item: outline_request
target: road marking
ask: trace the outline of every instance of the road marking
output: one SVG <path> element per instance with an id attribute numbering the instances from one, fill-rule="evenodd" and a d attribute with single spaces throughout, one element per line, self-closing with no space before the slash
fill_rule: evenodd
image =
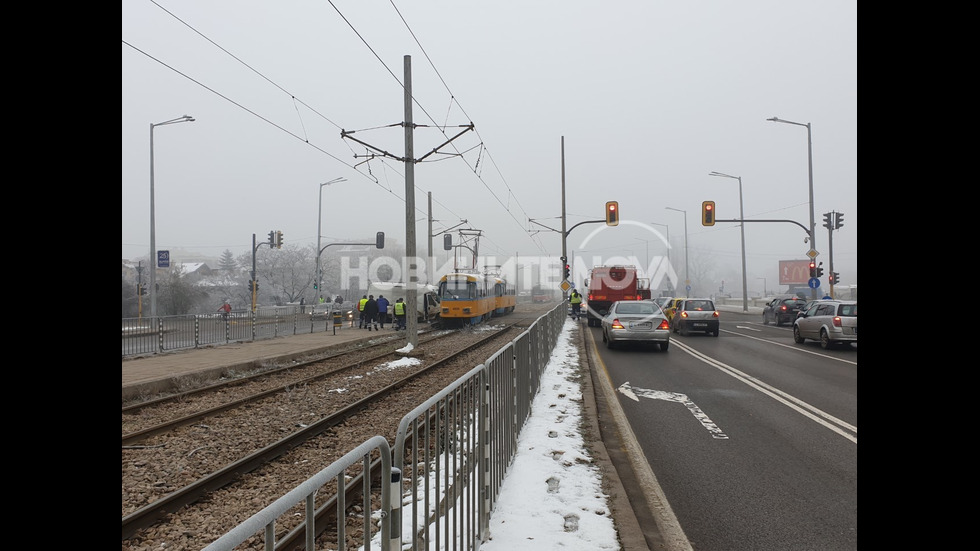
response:
<path id="1" fill-rule="evenodd" d="M 853 365 L 857 365 L 856 361 L 846 359 L 832 356 L 820 352 L 816 352 L 805 348 L 801 345 L 789 345 L 775 341 L 770 340 L 728 330 L 722 329 L 720 330 L 723 332 L 742 337 L 761 341 L 770 344 L 792 349 L 801 352 L 818 356 L 825 358 L 834 360 Z"/>
<path id="2" fill-rule="evenodd" d="M 694 416 L 709 432 L 714 439 L 729 439 L 713 421 L 691 400 L 684 394 L 678 393 L 639 388 L 633 389 L 628 381 L 622 384 L 617 390 L 628 397 L 638 402 L 637 393 L 641 397 L 680 403 L 686 406 Z"/>
<path id="3" fill-rule="evenodd" d="M 805 416 L 841 435 L 856 444 L 857 427 L 852 425 L 800 400 L 757 379 L 735 368 L 709 357 L 676 340 L 674 345 L 696 358 L 739 380 L 795 410 Z"/>
<path id="4" fill-rule="evenodd" d="M 746 329 L 760 332 L 763 330 L 759 329 L 755 328 L 756 327 L 746 326 L 736 325 L 736 328 L 741 329 Z"/>

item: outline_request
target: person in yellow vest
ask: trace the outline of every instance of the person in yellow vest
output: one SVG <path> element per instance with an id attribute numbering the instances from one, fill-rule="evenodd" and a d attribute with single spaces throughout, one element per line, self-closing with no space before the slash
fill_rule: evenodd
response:
<path id="1" fill-rule="evenodd" d="M 395 326 L 395 330 L 406 329 L 406 315 L 405 304 L 402 298 L 398 298 L 393 305 L 393 311 L 396 321 Z"/>
<path id="2" fill-rule="evenodd" d="M 366 319 L 364 315 L 364 307 L 368 300 L 367 295 L 363 295 L 362 299 L 359 300 L 358 305 L 359 328 L 364 328 Z"/>
<path id="3" fill-rule="evenodd" d="M 581 315 L 580 308 L 581 310 L 582 297 L 577 290 L 573 289 L 570 295 L 570 302 L 572 309 L 572 313 L 571 315 L 574 320 L 578 320 Z"/>

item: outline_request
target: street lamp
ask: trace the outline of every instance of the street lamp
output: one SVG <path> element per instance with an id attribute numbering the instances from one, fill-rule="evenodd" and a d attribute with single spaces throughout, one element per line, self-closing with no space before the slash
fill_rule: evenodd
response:
<path id="1" fill-rule="evenodd" d="M 746 259 L 744 228 L 744 215 L 742 195 L 742 184 L 740 176 L 733 176 L 714 171 L 708 174 L 712 176 L 724 177 L 738 180 L 739 185 L 741 234 L 742 276 L 743 312 L 748 312 L 747 303 Z"/>
<path id="2" fill-rule="evenodd" d="M 316 290 L 316 295 L 314 298 L 314 304 L 320 303 L 318 298 L 322 296 L 322 278 L 320 258 L 321 246 L 320 247 L 321 231 L 322 209 L 322 187 L 347 180 L 343 177 L 339 177 L 330 181 L 319 184 L 318 205 L 318 221 L 317 240 L 315 280 Z"/>
<path id="3" fill-rule="evenodd" d="M 668 266 L 670 265 L 670 246 L 669 231 L 669 227 L 667 224 L 663 224 L 652 222 L 648 224 L 661 226 L 665 228 L 666 232 L 667 248 L 666 247 L 667 252 L 666 254 L 667 258 Z M 649 265 L 649 260 L 647 260 L 647 264 Z"/>
<path id="4" fill-rule="evenodd" d="M 801 123 L 780 119 L 777 117 L 773 117 L 766 120 L 773 122 L 777 122 L 806 127 L 807 131 L 808 145 L 808 168 L 809 190 L 809 237 L 811 250 L 816 251 L 815 234 L 814 201 L 813 203 L 813 181 L 812 158 L 812 150 L 811 127 L 810 123 Z M 816 299 L 817 295 L 817 288 L 811 288 L 811 298 Z"/>
<path id="5" fill-rule="evenodd" d="M 185 122 L 194 122 L 195 119 L 187 115 L 181 117 L 159 123 L 151 123 L 150 126 L 150 260 L 150 281 L 149 286 L 150 302 L 151 312 L 150 310 L 151 319 L 155 319 L 157 314 L 156 303 L 156 282 L 157 256 L 155 244 L 155 214 L 154 191 L 154 150 L 153 131 L 156 126 L 160 126 Z"/>
<path id="6" fill-rule="evenodd" d="M 678 209 L 670 207 L 665 207 L 665 209 L 681 212 L 684 214 L 684 220 L 685 266 L 685 292 L 689 293 L 690 283 L 688 265 L 688 236 L 686 218 L 686 210 Z"/>
<path id="7" fill-rule="evenodd" d="M 758 277 L 755 279 L 763 279 L 764 283 L 763 296 L 764 299 L 767 295 L 767 292 L 766 277 Z"/>

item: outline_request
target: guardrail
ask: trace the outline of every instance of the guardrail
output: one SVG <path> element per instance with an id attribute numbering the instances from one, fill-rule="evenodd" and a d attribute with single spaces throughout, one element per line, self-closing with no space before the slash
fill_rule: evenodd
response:
<path id="1" fill-rule="evenodd" d="M 505 475 L 515 457 L 520 433 L 531 413 L 530 406 L 540 386 L 540 380 L 567 316 L 567 300 L 541 317 L 513 341 L 402 418 L 389 456 L 387 440 L 376 435 L 206 547 L 204 551 L 228 551 L 264 531 L 265 550 L 276 549 L 275 521 L 305 498 L 307 520 L 291 533 L 306 533 L 305 549 L 315 549 L 312 495 L 331 477 L 337 477 L 338 490 L 328 501 L 343 499 L 342 472 L 356 457 L 364 457 L 366 473 L 370 449 L 381 448 L 382 500 L 375 509 L 368 493 L 364 494 L 362 519 L 379 518 L 379 527 L 372 538 L 370 526 L 364 527 L 364 549 L 405 550 L 434 549 L 477 550 L 488 537 L 489 520 Z M 340 551 L 345 549 L 344 538 L 338 537 Z"/>
<path id="2" fill-rule="evenodd" d="M 227 317 L 219 313 L 122 319 L 122 357 L 132 356 L 195 348 L 211 345 L 259 340 L 281 336 L 342 330 L 353 326 L 353 318 L 348 315 L 349 310 L 337 309 L 342 315 L 341 325 L 335 325 L 334 311 L 324 319 L 312 319 L 310 313 L 311 306 L 286 306 L 282 307 L 259 307 L 254 313 L 250 311 L 232 311 Z"/>

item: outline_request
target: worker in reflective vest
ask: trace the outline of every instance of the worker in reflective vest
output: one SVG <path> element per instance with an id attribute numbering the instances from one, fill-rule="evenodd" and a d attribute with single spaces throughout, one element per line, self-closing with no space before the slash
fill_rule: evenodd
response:
<path id="1" fill-rule="evenodd" d="M 575 290 L 573 289 L 570 296 L 570 303 L 572 307 L 572 319 L 578 320 L 581 314 L 580 312 L 582 300 L 582 296 Z"/>
<path id="2" fill-rule="evenodd" d="M 396 331 L 400 329 L 406 329 L 406 317 L 405 304 L 402 298 L 396 300 L 393 306 L 393 309 L 396 320 L 395 329 Z"/>
<path id="3" fill-rule="evenodd" d="M 366 319 L 363 313 L 365 304 L 368 302 L 368 298 L 366 294 L 359 300 L 358 305 L 359 328 L 364 328 Z"/>

